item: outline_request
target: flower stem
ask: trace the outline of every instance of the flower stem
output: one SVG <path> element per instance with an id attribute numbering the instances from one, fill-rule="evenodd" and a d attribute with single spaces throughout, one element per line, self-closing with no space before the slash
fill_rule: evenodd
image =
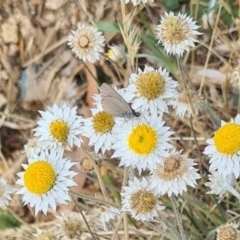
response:
<path id="1" fill-rule="evenodd" d="M 177 226 L 178 225 L 181 238 L 181 240 L 186 240 L 186 237 L 183 229 L 182 220 L 179 212 L 177 206 L 176 200 L 174 196 L 173 195 L 170 197 L 173 207 L 177 222 Z"/>
<path id="2" fill-rule="evenodd" d="M 127 214 L 125 211 L 123 214 L 124 233 L 124 238 L 125 240 L 129 240 L 129 234 L 128 223 Z M 123 180 L 122 187 L 125 186 L 126 186 L 128 179 L 128 169 L 129 168 L 125 167 L 124 172 L 124 176 Z"/>
<path id="3" fill-rule="evenodd" d="M 101 176 L 99 168 L 95 161 L 85 148 L 82 145 L 82 148 L 84 152 L 90 161 L 93 166 L 97 176 L 101 190 L 105 200 L 109 200 L 107 194 L 106 188 L 104 184 L 103 180 Z"/>

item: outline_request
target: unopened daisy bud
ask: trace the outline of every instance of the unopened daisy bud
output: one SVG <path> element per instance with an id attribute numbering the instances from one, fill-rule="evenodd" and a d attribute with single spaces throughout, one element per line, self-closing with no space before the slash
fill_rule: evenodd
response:
<path id="1" fill-rule="evenodd" d="M 229 175 L 225 177 L 219 175 L 217 171 L 213 171 L 212 174 L 208 175 L 208 177 L 210 182 L 205 183 L 205 185 L 211 189 L 211 190 L 206 193 L 209 194 L 214 194 L 219 195 L 220 198 L 222 198 L 228 195 L 228 193 L 230 193 L 239 199 L 240 199 L 240 195 L 234 188 L 236 182 L 233 174 Z"/>
<path id="2" fill-rule="evenodd" d="M 240 176 L 240 160 L 239 156 L 240 152 L 240 115 L 238 114 L 235 119 L 231 119 L 231 122 L 227 122 L 221 121 L 221 126 L 215 133 L 213 138 L 207 140 L 208 146 L 204 149 L 204 153 L 210 157 L 210 164 L 209 171 L 211 172 L 217 170 L 219 175 L 220 175 L 224 178 L 229 175 L 233 174 L 236 179 Z"/>
<path id="3" fill-rule="evenodd" d="M 114 45 L 110 46 L 108 51 L 105 55 L 111 60 L 116 63 L 120 65 L 124 64 L 126 60 L 126 56 L 125 49 L 124 45 Z"/>
<path id="4" fill-rule="evenodd" d="M 83 60 L 84 62 L 88 60 L 89 62 L 93 63 L 99 60 L 100 55 L 103 51 L 104 43 L 105 39 L 101 32 L 98 31 L 98 29 L 92 26 L 85 25 L 84 23 L 79 23 L 76 31 L 72 31 L 70 35 L 68 37 L 68 44 L 79 59 Z"/>
<path id="5" fill-rule="evenodd" d="M 224 225 L 219 228 L 218 227 L 217 234 L 217 239 L 215 240 L 240 240 L 240 233 L 238 229 L 237 230 L 237 225 L 235 224 L 227 224 L 225 225 Z"/>
<path id="6" fill-rule="evenodd" d="M 196 30 L 200 27 L 192 20 L 193 19 L 185 14 L 177 13 L 179 14 L 175 16 L 173 12 L 167 13 L 165 11 L 165 16 L 161 16 L 160 24 L 156 27 L 156 31 L 158 43 L 162 43 L 167 54 L 171 54 L 181 56 L 183 55 L 184 51 L 189 51 L 190 47 L 195 47 L 194 42 L 198 42 L 196 35 L 202 34 Z"/>
<path id="7" fill-rule="evenodd" d="M 176 151 L 174 148 L 169 154 L 169 156 L 164 158 L 164 162 L 163 165 L 158 164 L 156 169 L 153 170 L 153 173 L 150 179 L 151 186 L 156 188 L 157 193 L 162 195 L 166 193 L 170 196 L 173 194 L 177 195 L 182 193 L 187 190 L 187 185 L 192 187 L 196 187 L 196 180 L 200 178 L 200 176 L 197 172 L 197 169 L 193 166 L 197 164 L 193 162 L 193 159 L 188 158 L 187 155 L 181 155 L 182 151 Z"/>
<path id="8" fill-rule="evenodd" d="M 9 202 L 11 199 L 10 193 L 11 195 L 14 191 L 10 185 L 8 185 L 6 180 L 5 179 L 0 177 L 0 208 L 5 207 L 9 205 Z"/>
<path id="9" fill-rule="evenodd" d="M 122 187 L 123 191 L 121 194 L 122 198 L 122 209 L 120 210 L 130 212 L 131 216 L 137 220 L 146 221 L 150 220 L 157 216 L 158 216 L 157 210 L 163 210 L 165 207 L 160 204 L 162 203 L 158 200 L 159 196 L 156 192 L 155 188 L 151 187 L 148 181 L 144 178 L 143 177 L 141 181 L 136 178 L 135 177 L 133 181 L 129 181 L 128 186 L 124 186 L 123 189 Z"/>
<path id="10" fill-rule="evenodd" d="M 82 132 L 81 127 L 84 119 L 76 114 L 77 107 L 72 108 L 68 107 L 64 103 L 61 107 L 55 104 L 54 104 L 52 108 L 48 107 L 46 111 L 39 111 L 42 117 L 42 118 L 36 122 L 39 126 L 32 130 L 36 133 L 34 135 L 38 137 L 38 141 L 43 142 L 47 148 L 51 148 L 68 147 L 72 148 L 74 144 L 79 147 L 80 147 L 82 141 L 79 135 Z"/>
<path id="11" fill-rule="evenodd" d="M 93 171 L 94 169 L 94 168 L 91 162 L 87 157 L 83 157 L 83 159 L 82 157 L 78 163 L 77 162 L 77 167 L 80 171 L 89 172 Z"/>
<path id="12" fill-rule="evenodd" d="M 178 97 L 174 99 L 174 98 L 169 100 L 167 104 L 172 105 L 176 112 L 176 116 L 177 114 L 180 118 L 184 118 L 184 116 L 188 118 L 192 115 L 192 111 L 188 98 L 187 94 L 185 92 L 181 92 Z M 196 114 L 198 115 L 201 108 L 201 105 L 202 97 L 199 96 L 194 92 L 190 90 L 189 89 L 189 94 L 191 102 L 192 102 L 193 108 Z"/>
<path id="13" fill-rule="evenodd" d="M 62 213 L 62 217 L 57 217 L 58 237 L 59 235 L 60 239 L 69 240 L 81 239 L 83 240 L 92 239 L 90 234 L 88 233 L 88 229 L 86 224 L 83 219 L 82 215 L 80 213 L 72 212 L 70 213 Z M 87 216 L 85 216 L 85 217 L 88 223 L 89 221 L 89 220 Z"/>
<path id="14" fill-rule="evenodd" d="M 58 239 L 56 235 L 54 235 L 56 234 L 52 232 L 47 230 L 42 230 L 37 228 L 36 231 L 37 229 L 37 234 L 32 234 L 34 235 L 36 240 L 56 240 Z"/>
<path id="15" fill-rule="evenodd" d="M 145 3 L 143 4 L 147 3 L 151 3 L 155 1 L 153 0 L 131 0 L 132 4 L 135 6 L 139 5 L 141 3 Z M 131 1 L 129 0 L 125 0 L 125 4 L 129 3 Z"/>
<path id="16" fill-rule="evenodd" d="M 56 151 L 52 150 L 51 152 L 45 151 L 40 152 L 39 156 L 37 155 L 33 155 L 28 158 L 28 164 L 22 164 L 25 171 L 18 173 L 19 178 L 16 183 L 23 187 L 19 190 L 18 190 L 16 194 L 23 194 L 23 199 L 24 205 L 29 203 L 31 207 L 35 207 L 35 215 L 41 210 L 46 215 L 49 205 L 53 211 L 56 211 L 57 202 L 62 204 L 66 204 L 66 202 L 71 200 L 68 194 L 68 187 L 77 185 L 72 179 L 76 174 L 75 172 L 69 170 L 75 163 L 71 162 L 67 159 L 63 157 L 63 150 Z"/>

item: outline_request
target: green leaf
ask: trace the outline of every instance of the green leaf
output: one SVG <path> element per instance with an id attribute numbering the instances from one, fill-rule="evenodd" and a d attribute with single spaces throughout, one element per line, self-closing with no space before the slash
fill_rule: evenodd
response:
<path id="1" fill-rule="evenodd" d="M 117 23 L 101 22 L 99 22 L 95 24 L 97 25 L 97 26 L 100 31 L 109 32 L 118 32 L 120 31 Z"/>
<path id="2" fill-rule="evenodd" d="M 21 225 L 19 221 L 18 221 L 7 211 L 4 211 L 0 212 L 0 229 L 4 229 L 8 228 L 19 227 Z"/>
<path id="3" fill-rule="evenodd" d="M 174 10 L 179 7 L 180 3 L 179 2 L 181 1 L 177 0 L 163 0 L 163 2 L 162 0 L 163 4 L 165 7 L 166 8 L 169 10 Z"/>

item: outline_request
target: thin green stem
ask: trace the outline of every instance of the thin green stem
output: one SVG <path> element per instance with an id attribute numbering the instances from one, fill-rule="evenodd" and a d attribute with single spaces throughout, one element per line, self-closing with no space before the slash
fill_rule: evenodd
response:
<path id="1" fill-rule="evenodd" d="M 183 68 L 181 60 L 177 55 L 177 62 L 180 70 L 181 78 L 185 93 L 186 93 L 188 100 L 190 106 L 194 121 L 196 124 L 202 136 L 206 139 L 207 137 L 200 124 L 196 115 L 196 113 L 193 106 L 189 92 L 187 88 L 187 84 L 185 79 L 183 75 Z"/>
<path id="2" fill-rule="evenodd" d="M 127 214 L 128 213 L 124 212 L 123 216 L 124 232 L 125 240 L 129 240 L 129 236 L 128 221 Z M 126 186 L 128 179 L 128 169 L 129 168 L 125 167 L 124 172 L 124 176 L 123 180 L 122 187 Z"/>
<path id="3" fill-rule="evenodd" d="M 79 209 L 76 202 L 74 198 L 72 197 L 73 202 L 74 200 L 75 206 L 76 206 L 84 221 L 87 227 L 89 232 L 93 238 L 95 240 L 97 240 L 94 235 L 93 232 L 92 232 L 90 227 L 86 219 L 84 214 L 82 213 L 81 209 Z"/>
<path id="4" fill-rule="evenodd" d="M 85 148 L 82 145 L 82 148 L 84 152 L 90 161 L 93 166 L 97 176 L 101 190 L 103 195 L 106 200 L 108 200 L 108 198 L 106 188 L 101 175 L 100 172 L 99 168 L 95 161 Z"/>
<path id="5" fill-rule="evenodd" d="M 104 205 L 116 208 L 120 208 L 121 207 L 117 205 L 112 203 L 113 202 L 102 200 L 104 199 L 99 199 L 95 197 L 83 194 L 84 193 L 79 193 L 69 190 L 69 193 L 73 195 L 75 195 L 80 198 L 86 200 L 98 203 Z"/>
<path id="6" fill-rule="evenodd" d="M 83 63 L 87 70 L 96 82 L 99 86 L 99 83 L 97 79 L 93 74 L 87 65 L 83 60 L 82 63 Z"/>
<path id="7" fill-rule="evenodd" d="M 181 240 L 186 240 L 186 238 L 183 228 L 182 220 L 179 212 L 178 209 L 175 197 L 172 195 L 170 198 L 172 203 L 176 219 L 178 227 L 179 227 L 180 237 L 181 235 Z"/>

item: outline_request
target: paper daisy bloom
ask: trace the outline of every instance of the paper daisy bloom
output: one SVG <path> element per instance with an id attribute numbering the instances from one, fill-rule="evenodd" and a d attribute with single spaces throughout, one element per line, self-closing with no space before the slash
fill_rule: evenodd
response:
<path id="1" fill-rule="evenodd" d="M 153 172 L 150 178 L 151 186 L 156 188 L 156 192 L 162 195 L 167 193 L 169 197 L 173 195 L 183 194 L 184 191 L 187 191 L 187 185 L 192 187 L 196 187 L 196 179 L 200 179 L 200 175 L 197 173 L 197 169 L 193 167 L 197 164 L 193 162 L 193 159 L 188 158 L 187 155 L 181 155 L 182 151 L 177 151 L 174 149 L 170 151 L 169 156 L 163 159 L 163 165 L 157 164 L 157 168 L 153 170 Z"/>
<path id="2" fill-rule="evenodd" d="M 142 3 L 146 4 L 144 3 L 151 3 L 155 1 L 153 0 L 125 0 L 125 4 L 129 3 L 131 1 L 134 6 L 136 6 Z"/>
<path id="3" fill-rule="evenodd" d="M 16 183 L 23 187 L 17 191 L 17 194 L 23 194 L 23 199 L 24 205 L 29 203 L 31 207 L 35 207 L 35 215 L 40 211 L 46 214 L 49 205 L 53 211 L 56 211 L 56 206 L 57 202 L 61 204 L 66 204 L 66 202 L 71 200 L 68 194 L 68 187 L 74 186 L 77 184 L 71 179 L 77 174 L 74 172 L 69 170 L 75 163 L 71 162 L 67 159 L 63 157 L 63 150 L 56 151 L 51 151 L 50 153 L 47 151 L 42 151 L 39 155 L 31 156 L 28 160 L 28 164 L 22 164 L 25 171 L 18 173 L 19 178 Z"/>
<path id="4" fill-rule="evenodd" d="M 165 209 L 166 208 L 160 204 L 162 203 L 158 200 L 159 196 L 156 192 L 154 188 L 151 187 L 148 181 L 144 178 L 143 177 L 141 181 L 134 177 L 133 181 L 128 181 L 128 186 L 124 186 L 123 188 L 123 192 L 121 192 L 122 200 L 122 211 L 126 211 L 130 213 L 133 218 L 137 220 L 146 221 L 152 220 L 153 218 L 158 216 L 157 211 Z"/>
<path id="5" fill-rule="evenodd" d="M 60 237 L 57 239 L 72 240 L 76 240 L 80 239 L 83 240 L 87 240 L 92 239 L 91 235 L 88 233 L 88 229 L 86 224 L 81 214 L 76 212 L 72 212 L 68 213 L 62 213 L 62 216 L 58 217 L 57 218 L 58 237 Z M 88 225 L 89 223 L 89 219 L 86 215 L 85 218 L 86 218 Z"/>
<path id="6" fill-rule="evenodd" d="M 9 205 L 9 201 L 11 200 L 11 196 L 10 196 L 14 191 L 10 185 L 8 185 L 6 180 L 4 178 L 0 177 L 0 208 L 1 208 L 5 207 Z"/>
<path id="7" fill-rule="evenodd" d="M 84 123 L 82 129 L 82 135 L 88 137 L 89 139 L 89 146 L 94 146 L 94 151 L 98 154 L 100 149 L 103 154 L 104 154 L 106 150 L 110 150 L 113 141 L 112 132 L 111 133 L 113 126 L 114 128 L 115 122 L 114 117 L 108 113 L 102 110 L 101 109 L 99 105 L 99 108 L 91 109 L 92 113 L 93 116 L 84 120 Z"/>
<path id="8" fill-rule="evenodd" d="M 37 233 L 38 234 L 33 234 L 36 239 L 39 240 L 47 239 L 52 240 L 56 240 L 58 239 L 55 233 L 47 230 L 42 230 L 38 228 L 36 229 Z"/>
<path id="9" fill-rule="evenodd" d="M 180 118 L 184 118 L 184 116 L 188 118 L 190 118 L 192 115 L 192 111 L 188 98 L 187 94 L 185 92 L 181 92 L 176 98 L 169 99 L 168 104 L 173 106 L 173 110 L 174 108 L 177 116 L 178 115 Z M 189 96 L 191 100 L 195 114 L 198 115 L 202 106 L 201 104 L 202 98 L 203 97 L 198 96 L 197 93 L 190 90 L 189 91 Z"/>
<path id="10" fill-rule="evenodd" d="M 226 178 L 229 175 L 234 174 L 235 178 L 238 178 L 240 175 L 240 115 L 238 114 L 235 118 L 235 120 L 231 118 L 231 122 L 227 122 L 221 121 L 221 127 L 215 132 L 214 137 L 206 141 L 209 145 L 205 148 L 204 153 L 210 157 L 210 164 L 209 171 L 211 172 L 217 170 L 219 174 Z"/>
<path id="11" fill-rule="evenodd" d="M 116 63 L 120 65 L 124 64 L 126 60 L 127 55 L 126 57 L 125 49 L 124 45 L 112 45 L 111 47 L 110 45 L 108 52 L 104 55 L 106 56 L 111 60 Z"/>
<path id="12" fill-rule="evenodd" d="M 160 24 L 156 26 L 156 31 L 158 43 L 162 43 L 165 51 L 169 54 L 177 55 L 181 57 L 185 51 L 189 51 L 190 47 L 195 47 L 195 42 L 199 42 L 198 41 L 195 36 L 202 34 L 196 30 L 200 27 L 192 20 L 193 19 L 185 14 L 177 13 L 179 14 L 175 16 L 173 12 L 167 13 L 165 11 L 165 15 L 161 17 Z"/>
<path id="13" fill-rule="evenodd" d="M 44 149 L 50 149 L 52 142 L 43 141 L 39 141 L 38 138 L 31 138 L 33 139 L 29 139 L 27 143 L 24 145 L 24 149 L 23 153 L 25 153 L 27 157 L 29 157 L 33 154 L 37 155 Z"/>
<path id="14" fill-rule="evenodd" d="M 217 230 L 217 239 L 215 240 L 239 240 L 240 238 L 240 231 L 238 229 L 238 225 L 240 224 L 228 223 L 227 224 L 220 226 Z"/>
<path id="15" fill-rule="evenodd" d="M 173 148 L 168 142 L 168 137 L 173 133 L 169 131 L 169 127 L 164 127 L 164 122 L 161 121 L 161 117 L 148 116 L 148 114 L 142 114 L 141 117 L 127 121 L 121 122 L 116 121 L 116 126 L 113 130 L 113 136 L 115 137 L 115 141 L 112 147 L 115 151 L 111 158 L 121 158 L 120 167 L 124 165 L 128 167 L 137 168 L 139 173 L 147 168 L 152 170 L 156 167 L 156 163 L 163 164 L 162 158 L 168 156 L 167 149 Z"/>
<path id="16" fill-rule="evenodd" d="M 157 69 L 147 66 L 145 66 L 144 70 L 138 69 L 138 74 L 134 73 L 130 75 L 130 83 L 126 90 L 129 95 L 129 99 L 132 103 L 131 107 L 136 111 L 143 112 L 148 111 L 152 114 L 158 113 L 161 114 L 164 112 L 168 112 L 168 100 L 174 97 L 175 98 L 179 95 L 176 89 L 178 85 L 177 81 L 173 81 L 169 74 L 166 70 L 161 68 Z"/>
<path id="17" fill-rule="evenodd" d="M 236 182 L 234 177 L 233 174 L 223 177 L 220 175 L 219 175 L 217 171 L 213 171 L 209 176 L 208 174 L 209 182 L 205 183 L 205 185 L 211 189 L 211 190 L 206 193 L 209 194 L 214 194 L 219 195 L 220 198 L 222 198 L 228 195 L 228 193 L 230 193 L 239 199 L 240 199 L 240 195 L 234 188 Z"/>
<path id="18" fill-rule="evenodd" d="M 44 141 L 49 148 L 68 147 L 73 147 L 74 143 L 79 148 L 81 144 L 81 138 L 78 136 L 81 132 L 81 127 L 83 120 L 83 118 L 77 115 L 76 116 L 76 111 L 77 107 L 72 108 L 68 107 L 64 103 L 62 107 L 57 106 L 59 105 L 54 104 L 52 108 L 48 107 L 46 111 L 39 111 L 42 117 L 42 118 L 36 122 L 39 126 L 32 130 L 35 132 L 35 136 L 39 137 L 38 141 Z"/>
<path id="19" fill-rule="evenodd" d="M 71 31 L 71 33 L 68 37 L 68 42 L 67 44 L 71 47 L 73 52 L 75 53 L 77 57 L 83 61 L 88 61 L 92 63 L 96 62 L 99 58 L 100 54 L 103 53 L 104 41 L 105 41 L 104 37 L 101 32 L 98 31 L 98 29 L 92 26 L 85 25 L 84 23 L 79 23 L 77 26 L 77 30 L 75 31 Z"/>
<path id="20" fill-rule="evenodd" d="M 105 231 L 109 230 L 109 226 L 108 228 L 110 222 L 116 219 L 121 213 L 120 209 L 114 207 L 106 208 L 108 207 L 103 207 L 104 209 L 104 211 L 100 214 L 98 222 L 95 224 L 97 225 L 99 229 L 103 229 Z"/>

